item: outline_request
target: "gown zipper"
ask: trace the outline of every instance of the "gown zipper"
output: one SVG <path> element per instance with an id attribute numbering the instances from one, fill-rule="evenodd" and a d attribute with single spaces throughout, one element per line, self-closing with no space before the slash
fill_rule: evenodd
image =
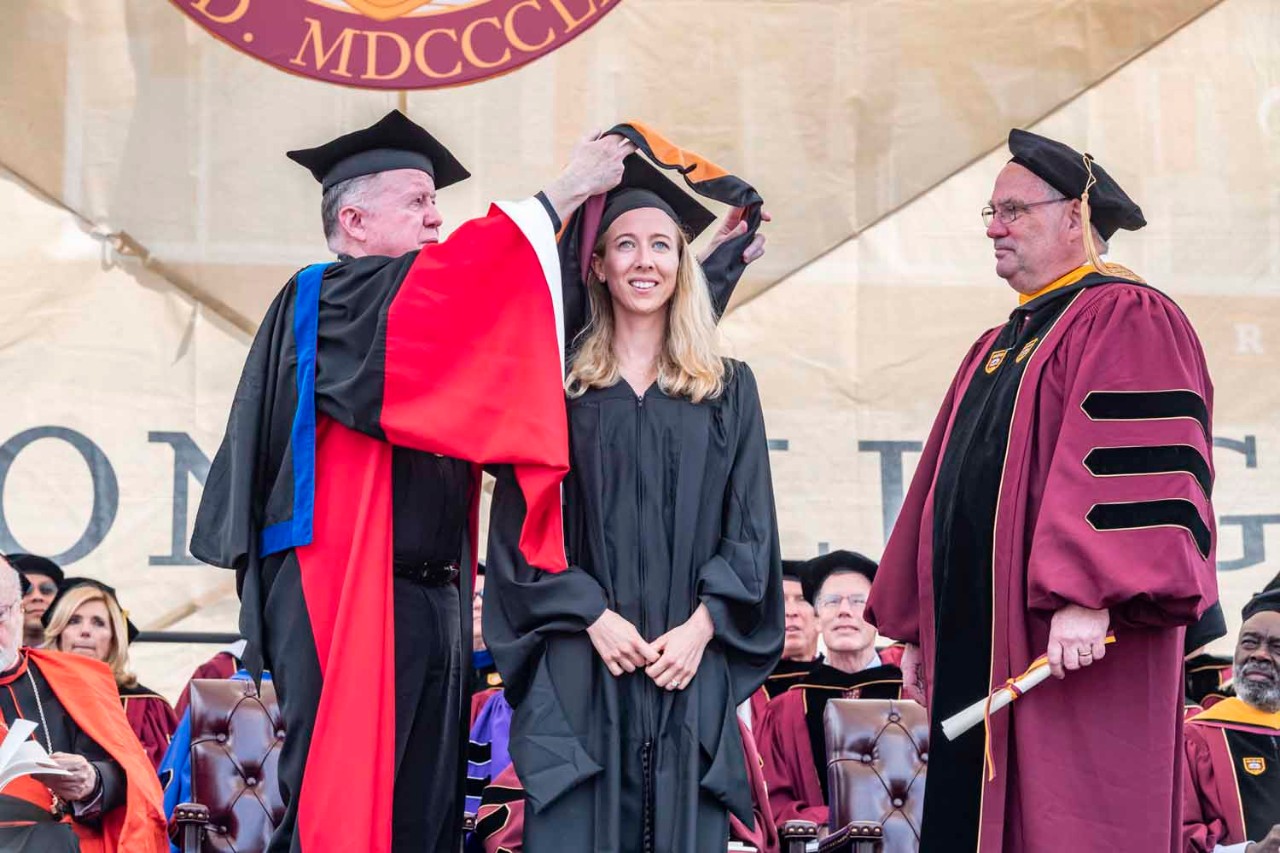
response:
<path id="1" fill-rule="evenodd" d="M 647 853 L 655 851 L 655 748 L 649 694 L 649 681 L 642 671 L 637 673 L 642 685 L 641 715 L 645 738 L 641 751 L 642 773 L 642 814 L 643 850 Z M 643 468 L 641 459 L 644 394 L 637 395 L 635 463 L 636 467 L 638 559 L 640 590 L 640 633 L 648 642 L 647 609 L 645 605 L 645 593 L 647 588 L 642 531 L 644 507 Z"/>

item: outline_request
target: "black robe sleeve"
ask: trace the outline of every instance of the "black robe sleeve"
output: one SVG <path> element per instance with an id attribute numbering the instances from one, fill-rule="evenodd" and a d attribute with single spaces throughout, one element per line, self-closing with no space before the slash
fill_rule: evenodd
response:
<path id="1" fill-rule="evenodd" d="M 764 421 L 755 378 L 746 364 L 735 362 L 734 376 L 726 392 L 731 394 L 738 427 L 737 446 L 725 496 L 721 541 L 717 553 L 697 568 L 697 595 L 707 607 L 715 626 L 715 638 L 725 649 L 733 681 L 735 705 L 747 700 L 764 682 L 779 661 L 784 637 L 784 610 L 781 589 L 781 559 Z"/>
<path id="2" fill-rule="evenodd" d="M 574 565 L 559 573 L 546 572 L 530 566 L 519 549 L 519 539 L 525 515 L 525 501 L 510 465 L 493 468 L 496 479 L 490 515 L 483 625 L 486 642 L 504 679 L 506 699 L 515 708 L 527 690 L 540 647 L 549 634 L 581 632 L 595 622 L 608 606 L 605 590 L 589 573 Z"/>
<path id="3" fill-rule="evenodd" d="M 74 815 L 76 820 L 87 824 L 96 825 L 102 817 L 115 808 L 124 805 L 126 800 L 126 780 L 124 771 L 116 761 L 97 743 L 71 721 L 73 731 L 71 752 L 83 757 L 93 765 L 98 773 L 100 795 L 89 797 L 94 806 L 87 811 L 76 808 Z"/>

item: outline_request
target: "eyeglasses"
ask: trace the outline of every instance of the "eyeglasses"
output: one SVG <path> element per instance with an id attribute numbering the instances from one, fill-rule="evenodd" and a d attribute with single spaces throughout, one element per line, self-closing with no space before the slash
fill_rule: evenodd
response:
<path id="1" fill-rule="evenodd" d="M 989 205 L 982 209 L 981 213 L 985 228 L 990 226 L 993 220 L 998 216 L 1001 223 L 1007 225 L 1011 224 L 1032 208 L 1044 205 L 1060 203 L 1073 200 L 1068 198 L 1060 198 L 1030 203 L 1021 203 L 1009 202 L 1003 203 L 996 207 Z"/>
<path id="2" fill-rule="evenodd" d="M 13 614 L 21 612 L 21 601 L 5 605 L 0 605 L 0 622 L 6 622 Z"/>
<path id="3" fill-rule="evenodd" d="M 852 593 L 845 595 L 831 593 L 822 596 L 817 599 L 817 609 L 821 611 L 830 611 L 838 609 L 843 601 L 848 600 L 851 609 L 856 610 L 863 608 L 868 600 L 865 595 Z"/>
<path id="4" fill-rule="evenodd" d="M 58 587 L 54 584 L 50 582 L 32 585 L 31 592 L 38 592 L 42 595 L 48 597 L 54 596 L 58 591 Z"/>

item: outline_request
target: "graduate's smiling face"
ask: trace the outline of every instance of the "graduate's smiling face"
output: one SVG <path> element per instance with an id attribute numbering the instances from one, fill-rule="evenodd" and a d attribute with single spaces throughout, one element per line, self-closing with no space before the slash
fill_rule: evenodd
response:
<path id="1" fill-rule="evenodd" d="M 1233 673 L 1236 695 L 1248 704 L 1268 712 L 1280 711 L 1280 612 L 1264 611 L 1255 614 L 1243 623 L 1235 652 Z"/>
<path id="2" fill-rule="evenodd" d="M 605 283 L 611 297 L 615 314 L 649 315 L 663 310 L 675 292 L 681 250 L 676 223 L 664 212 L 655 208 L 639 208 L 622 214 L 611 225 L 603 238 L 603 250 L 592 258 L 592 268 L 596 277 Z"/>
<path id="3" fill-rule="evenodd" d="M 1034 293 L 1084 262 L 1079 200 L 1066 199 L 1031 171 L 1016 163 L 1009 163 L 1000 171 L 989 203 L 997 212 L 985 233 L 993 242 L 996 261 L 996 273 L 1016 291 L 1025 294 Z M 1001 212 L 1017 216 L 1012 222 L 1005 222 Z M 1063 203 L 1038 203 L 1059 201 Z"/>
<path id="4" fill-rule="evenodd" d="M 106 661 L 110 653 L 113 631 L 107 606 L 100 598 L 82 603 L 73 613 L 59 638 L 59 650 L 85 656 L 101 661 Z"/>
<path id="5" fill-rule="evenodd" d="M 433 178 L 425 172 L 414 169 L 398 169 L 377 174 L 354 200 L 339 211 L 339 221 L 354 246 L 349 254 L 397 257 L 439 241 L 439 232 L 443 219 L 436 205 L 436 191 Z"/>
<path id="6" fill-rule="evenodd" d="M 823 583 L 815 599 L 819 625 L 826 648 L 833 653 L 858 653 L 874 645 L 877 630 L 865 620 L 865 606 L 872 584 L 863 574 L 845 571 L 830 575 Z"/>

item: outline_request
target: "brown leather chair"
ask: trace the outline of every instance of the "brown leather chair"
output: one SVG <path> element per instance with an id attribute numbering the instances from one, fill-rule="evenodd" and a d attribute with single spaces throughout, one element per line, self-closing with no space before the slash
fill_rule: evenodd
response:
<path id="1" fill-rule="evenodd" d="M 272 832 L 284 815 L 284 806 L 278 787 L 278 758 L 285 734 L 272 683 L 264 680 L 260 695 L 252 681 L 238 680 L 196 679 L 191 682 L 191 783 L 193 803 L 180 804 L 175 810 L 171 831 L 183 853 L 255 853 L 265 850 Z"/>
<path id="2" fill-rule="evenodd" d="M 918 850 L 927 764 L 929 727 L 926 711 L 915 702 L 900 700 L 831 700 L 824 713 L 830 799 L 830 834 L 817 845 L 820 853 L 914 853 Z M 783 851 L 794 853 L 810 848 L 817 828 L 810 822 L 791 821 L 782 827 Z"/>

